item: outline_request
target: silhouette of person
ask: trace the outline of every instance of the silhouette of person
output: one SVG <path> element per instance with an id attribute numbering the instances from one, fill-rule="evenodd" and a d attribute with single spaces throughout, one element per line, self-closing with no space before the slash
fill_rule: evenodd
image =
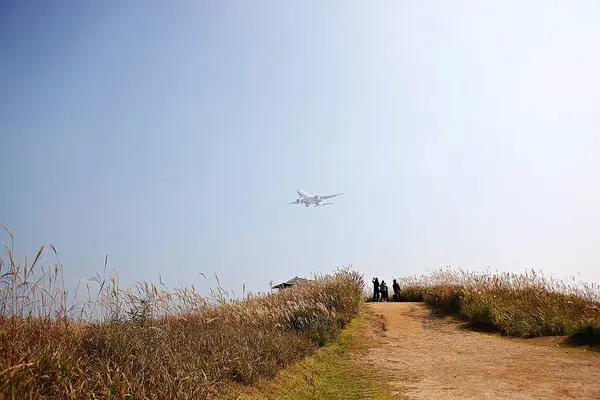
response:
<path id="1" fill-rule="evenodd" d="M 384 280 L 382 280 L 380 286 L 381 297 L 382 301 L 387 301 L 389 300 L 388 295 L 388 290 L 387 285 Z"/>
<path id="2" fill-rule="evenodd" d="M 379 300 L 380 287 L 379 282 L 377 277 L 374 277 L 372 281 L 374 286 L 373 296 L 373 300 L 374 302 L 378 302 Z"/>
<path id="3" fill-rule="evenodd" d="M 393 290 L 394 294 L 393 297 L 394 297 L 396 301 L 400 301 L 400 287 L 395 278 L 393 281 Z"/>

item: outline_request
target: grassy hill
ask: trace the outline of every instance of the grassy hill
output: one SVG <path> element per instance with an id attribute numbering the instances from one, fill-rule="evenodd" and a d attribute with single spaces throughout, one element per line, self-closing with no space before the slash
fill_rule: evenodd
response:
<path id="1" fill-rule="evenodd" d="M 0 264 L 0 398 L 24 398 L 46 396 L 56 398 L 160 398 L 195 399 L 211 397 L 234 384 L 251 384 L 261 379 L 274 377 L 278 371 L 312 353 L 318 348 L 336 337 L 348 322 L 358 314 L 362 302 L 363 283 L 361 275 L 347 268 L 337 270 L 329 275 L 316 277 L 314 281 L 273 294 L 249 295 L 241 300 L 229 300 L 218 290 L 210 297 L 199 296 L 193 289 L 182 289 L 170 292 L 145 282 L 132 289 L 121 289 L 115 277 L 99 281 L 100 290 L 93 300 L 68 306 L 60 265 L 50 268 L 37 266 L 43 247 L 31 265 L 15 263 L 13 254 L 7 245 L 7 254 Z"/>
<path id="2" fill-rule="evenodd" d="M 193 287 L 170 291 L 148 282 L 140 282 L 133 288 L 120 288 L 117 276 L 97 277 L 98 290 L 82 301 L 69 303 L 64 287 L 61 263 L 51 267 L 38 265 L 45 248 L 41 248 L 31 264 L 16 262 L 10 244 L 6 244 L 6 256 L 0 259 L 0 398 L 171 398 L 184 399 L 215 398 L 363 398 L 367 396 L 386 399 L 392 391 L 380 382 L 383 371 L 373 372 L 357 359 L 361 345 L 375 347 L 390 342 L 385 340 L 376 345 L 357 333 L 363 320 L 362 308 L 367 290 L 361 274 L 348 268 L 338 269 L 332 273 L 276 293 L 250 294 L 241 299 L 230 299 L 219 286 L 208 296 L 200 296 Z M 474 326 L 495 330 L 507 335 L 525 337 L 568 334 L 574 344 L 600 344 L 600 292 L 597 285 L 567 284 L 532 273 L 522 275 L 477 273 L 442 268 L 428 276 L 399 279 L 403 301 L 423 301 L 440 312 L 459 316 Z"/>
<path id="3" fill-rule="evenodd" d="M 548 278 L 534 271 L 523 274 L 503 273 L 499 274 L 466 272 L 461 270 L 441 269 L 427 276 L 400 279 L 402 301 L 424 301 L 440 312 L 454 314 L 468 321 L 475 327 L 495 330 L 509 336 L 528 337 L 560 335 L 568 335 L 574 344 L 600 344 L 600 288 L 597 284 L 571 283 Z"/>

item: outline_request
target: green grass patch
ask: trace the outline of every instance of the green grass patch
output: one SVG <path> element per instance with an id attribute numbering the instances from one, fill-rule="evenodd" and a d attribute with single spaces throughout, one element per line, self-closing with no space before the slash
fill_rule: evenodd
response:
<path id="1" fill-rule="evenodd" d="M 570 343 L 577 345 L 590 345 L 596 347 L 600 347 L 600 325 L 589 324 L 585 324 L 578 328 L 570 337 Z"/>
<path id="2" fill-rule="evenodd" d="M 368 365 L 357 359 L 357 351 L 364 345 L 362 333 L 365 323 L 365 316 L 361 314 L 350 322 L 338 337 L 328 343 L 311 356 L 294 364 L 278 373 L 274 380 L 264 380 L 252 386 L 236 385 L 222 395 L 221 400 L 239 399 L 243 400 L 266 399 L 287 399 L 291 400 L 312 399 L 350 400 L 355 399 L 398 399 L 392 395 L 394 389 L 385 383 L 389 380 L 378 371 L 371 370 Z"/>

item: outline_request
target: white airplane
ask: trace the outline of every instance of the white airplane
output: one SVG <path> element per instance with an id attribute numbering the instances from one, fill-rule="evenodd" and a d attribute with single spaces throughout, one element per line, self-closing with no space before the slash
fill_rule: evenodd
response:
<path id="1" fill-rule="evenodd" d="M 299 198 L 288 204 L 304 204 L 306 208 L 312 205 L 315 207 L 328 205 L 335 204 L 332 202 L 324 202 L 322 201 L 344 194 L 342 193 L 337 193 L 339 194 L 321 196 L 317 194 L 313 196 L 301 189 L 298 189 L 297 192 Z"/>

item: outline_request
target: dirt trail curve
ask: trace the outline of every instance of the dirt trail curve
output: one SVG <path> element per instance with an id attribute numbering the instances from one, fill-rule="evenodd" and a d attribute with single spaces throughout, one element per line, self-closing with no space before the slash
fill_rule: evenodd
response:
<path id="1" fill-rule="evenodd" d="M 459 323 L 434 317 L 425 305 L 418 303 L 373 303 L 368 305 L 368 318 L 373 322 L 369 330 L 369 348 L 361 357 L 376 368 L 388 371 L 399 391 L 410 399 L 600 399 L 600 353 L 558 345 L 560 341 L 555 338 L 547 338 L 531 340 L 511 339 L 492 334 L 470 331 L 462 328 Z"/>

